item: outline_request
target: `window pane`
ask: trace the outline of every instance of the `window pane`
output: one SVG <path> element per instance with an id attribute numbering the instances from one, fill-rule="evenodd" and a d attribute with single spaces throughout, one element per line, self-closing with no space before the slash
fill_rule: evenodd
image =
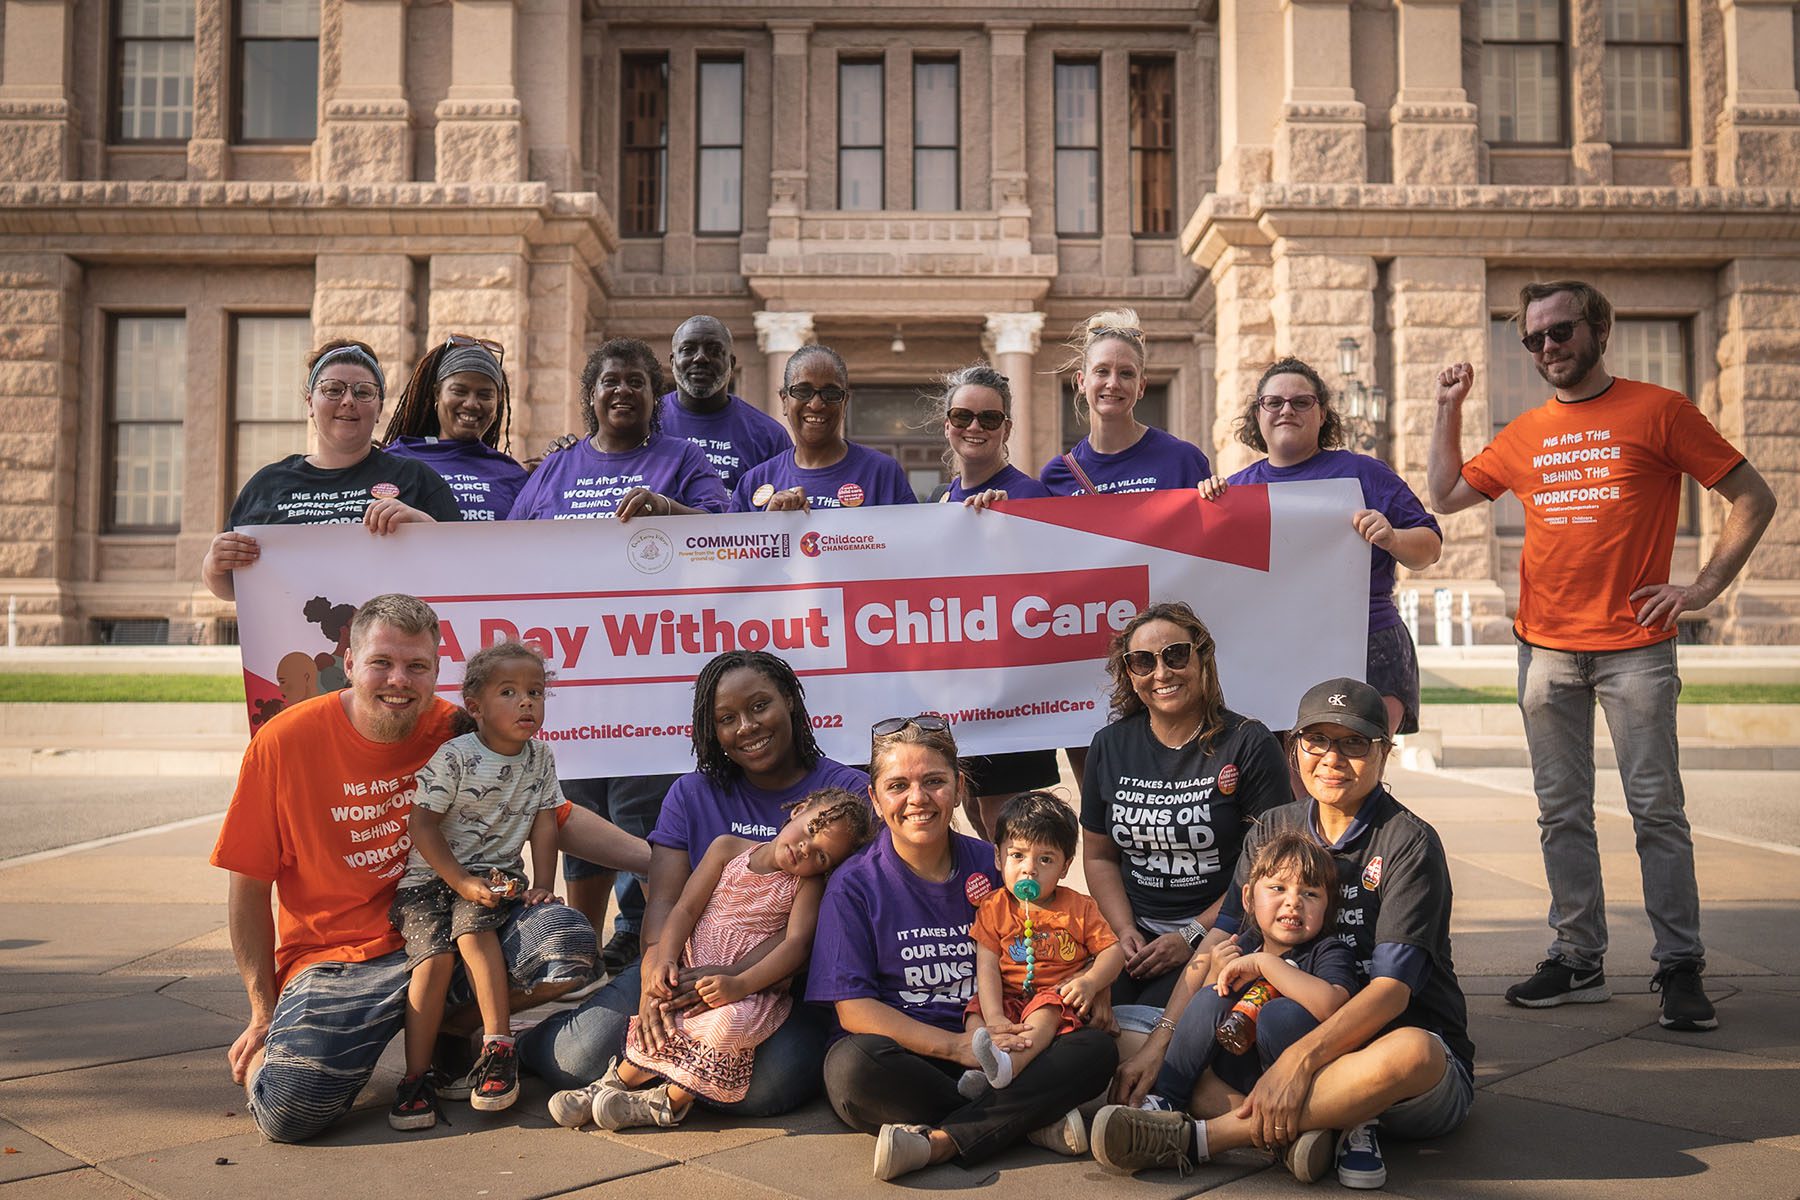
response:
<path id="1" fill-rule="evenodd" d="M 180 420 L 184 414 L 186 361 L 185 322 L 182 317 L 134 317 L 117 319 L 115 326 L 112 417 L 116 421 L 151 420 Z"/>
<path id="2" fill-rule="evenodd" d="M 1169 149 L 1174 147 L 1174 78 L 1173 63 L 1166 60 L 1133 60 L 1131 64 L 1130 113 L 1130 142 L 1136 147 Z"/>
<path id="3" fill-rule="evenodd" d="M 238 421 L 294 420 L 304 424 L 304 403 L 300 396 L 311 335 L 311 323 L 308 317 L 245 317 L 238 318 L 234 386 L 235 415 Z"/>
<path id="4" fill-rule="evenodd" d="M 121 48 L 120 135 L 123 140 L 184 139 L 192 135 L 194 48 L 192 42 L 127 42 Z"/>
<path id="5" fill-rule="evenodd" d="M 741 230 L 741 200 L 742 150 L 735 148 L 701 149 L 699 156 L 698 195 L 698 231 L 704 233 L 735 233 Z"/>
<path id="6" fill-rule="evenodd" d="M 316 136 L 318 99 L 318 41 L 305 40 L 242 41 L 240 135 L 241 139 L 296 142 L 310 141 Z"/>
<path id="7" fill-rule="evenodd" d="M 840 120 L 839 141 L 841 146 L 871 147 L 884 145 L 882 90 L 883 69 L 881 63 L 845 63 L 840 65 Z"/>
<path id="8" fill-rule="evenodd" d="M 1483 139 L 1499 143 L 1556 143 L 1561 140 L 1562 99 L 1556 46 L 1513 46 L 1489 44 L 1483 48 L 1483 90 L 1481 112 Z"/>
<path id="9" fill-rule="evenodd" d="M 1065 234 L 1095 234 L 1099 232 L 1099 198 L 1098 194 L 1099 154 L 1098 150 L 1060 149 L 1056 152 L 1056 211 L 1058 232 Z"/>
<path id="10" fill-rule="evenodd" d="M 1549 394 L 1549 386 L 1537 375 L 1530 356 L 1519 344 L 1517 327 L 1511 320 L 1495 319 L 1490 323 L 1489 376 L 1490 434 L 1496 434 L 1519 415 L 1543 402 Z M 1509 491 L 1495 501 L 1493 512 L 1496 532 L 1516 535 L 1524 529 L 1524 510 L 1519 501 Z"/>
<path id="11" fill-rule="evenodd" d="M 1172 151 L 1134 150 L 1132 154 L 1132 182 L 1135 202 L 1133 209 L 1133 233 L 1154 235 L 1174 233 L 1174 161 Z"/>
<path id="12" fill-rule="evenodd" d="M 699 141 L 703 145 L 741 145 L 743 121 L 743 64 L 735 61 L 708 61 L 700 63 Z"/>
<path id="13" fill-rule="evenodd" d="M 640 236 L 661 234 L 666 227 L 666 197 L 665 193 L 668 104 L 666 59 L 637 57 L 622 60 L 620 218 L 622 234 Z"/>
<path id="14" fill-rule="evenodd" d="M 241 0 L 239 37 L 248 38 L 284 38 L 317 39 L 320 31 L 320 0 Z"/>
<path id="15" fill-rule="evenodd" d="M 195 30 L 195 0 L 121 0 L 119 36 L 125 38 L 192 38 Z"/>
<path id="16" fill-rule="evenodd" d="M 1604 35 L 1607 41 L 1677 42 L 1683 41 L 1680 0 L 1604 0 Z"/>
<path id="17" fill-rule="evenodd" d="M 1054 74 L 1055 98 L 1055 142 L 1057 146 L 1094 146 L 1098 144 L 1098 65 L 1091 63 L 1057 63 Z"/>
<path id="18" fill-rule="evenodd" d="M 269 464 L 306 450 L 307 437 L 305 421 L 286 422 L 259 422 L 240 425 L 236 433 L 233 494 L 239 491 L 255 472 Z"/>
<path id="19" fill-rule="evenodd" d="M 846 210 L 880 210 L 883 203 L 883 152 L 879 149 L 843 149 L 839 156 L 839 208 Z"/>
<path id="20" fill-rule="evenodd" d="M 923 62 L 914 65 L 914 141 L 917 146 L 948 147 L 959 145 L 958 64 Z"/>
<path id="21" fill-rule="evenodd" d="M 177 424 L 122 424 L 115 427 L 114 458 L 113 527 L 174 527 L 180 524 L 182 464 L 181 426 Z"/>
<path id="22" fill-rule="evenodd" d="M 1605 122 L 1608 141 L 1617 144 L 1679 145 L 1682 140 L 1681 98 L 1681 50 L 1673 46 L 1609 45 L 1606 50 L 1604 68 L 1606 95 Z"/>
<path id="23" fill-rule="evenodd" d="M 1484 40 L 1556 41 L 1561 39 L 1560 0 L 1481 0 L 1481 35 Z"/>
<path id="24" fill-rule="evenodd" d="M 958 165 L 958 152 L 953 149 L 919 149 L 914 152 L 914 209 L 926 212 L 952 212 L 960 208 L 957 183 Z"/>
<path id="25" fill-rule="evenodd" d="M 1643 381 L 1687 393 L 1688 381 L 1682 321 L 1658 319 L 1621 319 L 1617 321 L 1605 357 L 1610 372 L 1620 377 Z"/>

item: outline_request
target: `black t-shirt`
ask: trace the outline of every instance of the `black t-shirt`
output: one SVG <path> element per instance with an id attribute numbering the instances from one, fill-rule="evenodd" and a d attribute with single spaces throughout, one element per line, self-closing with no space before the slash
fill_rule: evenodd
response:
<path id="1" fill-rule="evenodd" d="M 1353 996 L 1361 987 L 1363 982 L 1353 947 L 1331 931 L 1324 931 L 1310 942 L 1280 953 L 1279 957 L 1300 971 L 1331 984 L 1342 987 Z M 1260 937 L 1252 933 L 1240 938 L 1240 945 L 1245 955 L 1267 950 L 1274 951 Z M 1237 994 L 1248 989 L 1248 983 Z"/>
<path id="2" fill-rule="evenodd" d="M 1357 820 L 1363 826 L 1342 849 L 1330 849 L 1337 862 L 1340 886 L 1336 936 L 1353 947 L 1362 976 L 1370 976 L 1379 944 L 1413 947 L 1429 956 L 1429 969 L 1412 993 L 1406 1011 L 1387 1028 L 1416 1027 L 1438 1032 L 1458 1057 L 1473 1068 L 1474 1048 L 1467 1031 L 1466 1002 L 1455 973 L 1449 935 L 1453 894 L 1447 859 L 1435 829 L 1397 801 L 1384 787 L 1366 800 Z M 1242 918 L 1241 885 L 1256 847 L 1274 831 L 1294 827 L 1322 841 L 1315 821 L 1313 800 L 1288 803 L 1267 815 L 1247 836 L 1236 882 L 1221 911 L 1221 922 L 1229 927 Z"/>
<path id="3" fill-rule="evenodd" d="M 311 466 L 300 453 L 262 467 L 245 485 L 234 503 L 226 528 L 260 525 L 353 523 L 361 521 L 368 504 L 377 497 L 393 497 L 441 522 L 456 522 L 462 518 L 452 490 L 432 468 L 416 460 L 396 457 L 374 448 L 366 458 L 350 467 L 328 470 Z"/>
<path id="4" fill-rule="evenodd" d="M 1098 731 L 1091 744 L 1083 781 L 1081 825 L 1112 840 L 1119 849 L 1125 893 L 1137 918 L 1166 922 L 1191 919 L 1209 907 L 1228 888 L 1247 826 L 1258 816 L 1290 799 L 1287 768 L 1276 740 L 1263 724 L 1226 710 L 1222 730 L 1204 751 L 1196 742 L 1173 750 L 1154 738 L 1146 711 L 1121 719 Z"/>

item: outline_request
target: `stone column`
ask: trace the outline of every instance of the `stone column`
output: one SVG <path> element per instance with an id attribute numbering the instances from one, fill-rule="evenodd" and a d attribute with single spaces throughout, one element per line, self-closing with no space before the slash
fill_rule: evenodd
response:
<path id="1" fill-rule="evenodd" d="M 1033 465 L 1046 460 L 1050 452 L 1049 439 L 1056 427 L 1055 388 L 1050 388 L 1051 406 L 1040 406 L 1034 393 L 1033 374 L 1045 316 L 1041 311 L 988 313 L 983 336 L 983 348 L 993 366 L 1008 378 L 1012 394 L 1011 412 L 1013 429 L 1009 448 L 1013 459 L 1029 474 L 1035 473 Z M 1047 437 L 1041 435 L 1042 429 L 1052 431 Z"/>
<path id="2" fill-rule="evenodd" d="M 506 365 L 514 399 L 511 436 L 515 457 L 524 458 L 542 451 L 549 441 L 561 434 L 583 431 L 579 402 L 579 382 L 588 350 L 586 335 L 589 300 L 588 269 L 571 246 L 539 246 L 529 267 L 529 335 L 515 355 L 510 346 Z M 524 370 L 513 367 L 515 356 Z"/>
<path id="3" fill-rule="evenodd" d="M 318 256 L 315 265 L 312 317 L 314 341 L 319 344 L 334 338 L 347 337 L 364 341 L 376 351 L 387 379 L 390 402 L 398 396 L 415 355 L 414 266 L 406 254 L 331 253 Z"/>
<path id="4" fill-rule="evenodd" d="M 779 420 L 782 416 L 781 388 L 788 359 L 802 346 L 814 340 L 814 314 L 807 312 L 780 312 L 760 311 L 752 314 L 759 348 L 765 356 L 767 375 L 767 389 L 763 398 L 763 409 Z"/>
<path id="5" fill-rule="evenodd" d="M 1281 114 L 1281 94 L 1269 85 L 1269 64 L 1282 47 L 1283 23 L 1279 0 L 1243 0 L 1219 6 L 1220 156 L 1217 191 L 1243 193 L 1271 180 L 1273 168 L 1272 136 Z"/>
<path id="6" fill-rule="evenodd" d="M 527 334 L 530 305 L 528 264 L 521 254 L 477 253 L 472 254 L 433 254 L 429 269 L 429 307 L 425 347 L 439 344 L 453 332 L 498 340 L 506 349 L 505 365 L 513 395 L 529 395 Z"/>
<path id="7" fill-rule="evenodd" d="M 451 84 L 444 99 L 436 107 L 436 176 L 438 183 L 515 182 L 525 178 L 526 155 L 522 105 L 516 93 L 517 30 L 515 0 L 454 0 L 451 59 Z"/>
<path id="8" fill-rule="evenodd" d="M 1769 482 L 1781 507 L 1738 580 L 1715 605 L 1725 611 L 1719 641 L 1748 644 L 1792 644 L 1800 634 L 1800 435 L 1793 418 L 1794 396 L 1800 393 L 1800 358 L 1795 355 L 1795 328 L 1800 322 L 1800 264 L 1790 258 L 1736 259 L 1719 273 L 1720 324 L 1717 426 Z M 1700 559 L 1704 562 L 1715 551 L 1723 503 L 1706 495 Z"/>
<path id="9" fill-rule="evenodd" d="M 771 241 L 798 241 L 800 213 L 807 205 L 808 121 L 802 117 L 807 111 L 811 22 L 800 21 L 775 21 L 767 23 L 772 37 L 772 113 L 776 114 L 772 141 L 769 220 Z"/>
<path id="10" fill-rule="evenodd" d="M 1022 239 L 1029 236 L 1029 210 L 1027 196 L 1026 131 L 1025 105 L 1009 101 L 1026 95 L 1025 40 L 1030 24 L 1021 22 L 987 24 L 990 56 L 991 136 L 991 195 L 988 203 L 1002 216 L 1002 239 Z"/>
<path id="11" fill-rule="evenodd" d="M 1800 93 L 1796 93 L 1795 7 L 1791 0 L 1719 0 L 1724 22 L 1726 62 L 1724 107 L 1717 127 L 1719 172 L 1722 186 L 1755 187 L 1792 187 L 1800 177 Z"/>
<path id="12" fill-rule="evenodd" d="M 4 57 L 0 64 L 0 178 L 19 182 L 64 180 L 76 175 L 71 96 L 74 7 L 72 0 L 6 0 L 4 12 Z"/>
<path id="13" fill-rule="evenodd" d="M 1393 437 L 1390 463 L 1429 507 L 1426 467 L 1436 410 L 1436 377 L 1444 365 L 1466 360 L 1476 366 L 1476 386 L 1463 406 L 1464 455 L 1471 456 L 1487 443 L 1490 420 L 1487 396 L 1488 323 L 1484 259 L 1477 257 L 1431 257 L 1420 255 L 1394 258 L 1387 271 L 1390 297 L 1386 326 L 1392 330 L 1394 366 L 1389 425 Z M 1442 586 L 1470 593 L 1481 642 L 1503 642 L 1510 628 L 1490 505 L 1485 504 L 1439 519 L 1445 536 L 1441 561 L 1420 573 L 1399 568 L 1402 585 L 1416 576 L 1426 589 Z"/>
<path id="14" fill-rule="evenodd" d="M 1241 416 L 1262 369 L 1275 358 L 1276 329 L 1273 311 L 1275 276 L 1271 250 L 1264 245 L 1226 247 L 1212 267 L 1216 319 L 1214 375 L 1215 387 L 1213 441 L 1219 452 L 1213 464 L 1216 472 L 1227 475 L 1248 465 L 1257 455 L 1236 439 L 1233 423 Z"/>
<path id="15" fill-rule="evenodd" d="M 1399 88 L 1390 115 L 1393 156 L 1392 179 L 1415 184 L 1474 184 L 1479 182 L 1479 139 L 1477 110 L 1464 92 L 1460 54 L 1448 51 L 1461 46 L 1461 0 L 1401 0 L 1398 6 L 1398 52 Z"/>
<path id="16" fill-rule="evenodd" d="M 407 0 L 329 0 L 322 8 L 321 49 L 323 116 L 315 148 L 315 175 L 320 181 L 365 183 L 409 181 L 413 176 L 414 142 L 406 93 Z"/>
<path id="17" fill-rule="evenodd" d="M 1365 255 L 1330 253 L 1284 241 L 1274 246 L 1272 314 L 1275 328 L 1274 356 L 1296 356 L 1313 365 L 1334 389 L 1339 383 L 1336 366 L 1338 341 L 1347 336 L 1359 342 L 1365 364 L 1375 356 L 1373 293 L 1375 270 L 1373 259 Z"/>
<path id="18" fill-rule="evenodd" d="M 187 179 L 199 181 L 217 181 L 227 178 L 227 142 L 230 120 L 230 93 L 226 83 L 229 77 L 231 40 L 227 28 L 228 0 L 197 0 L 195 12 L 193 125 L 187 148 Z"/>
<path id="19" fill-rule="evenodd" d="M 1279 182 L 1362 182 L 1366 180 L 1366 114 L 1351 81 L 1350 0 L 1282 0 L 1286 91 L 1274 134 L 1273 176 Z"/>
<path id="20" fill-rule="evenodd" d="M 1570 110 L 1573 137 L 1571 182 L 1579 186 L 1604 186 L 1612 183 L 1612 149 L 1606 138 L 1604 122 L 1605 104 L 1604 79 L 1604 31 L 1603 0 L 1570 0 Z"/>

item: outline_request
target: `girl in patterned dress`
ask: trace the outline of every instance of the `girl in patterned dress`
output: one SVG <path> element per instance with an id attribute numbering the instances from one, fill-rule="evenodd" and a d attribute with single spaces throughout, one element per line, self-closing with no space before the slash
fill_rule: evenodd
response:
<path id="1" fill-rule="evenodd" d="M 867 799 L 838 787 L 816 791 L 794 806 L 785 826 L 770 843 L 729 835 L 716 838 L 686 884 L 657 944 L 647 950 L 643 969 L 655 1002 L 630 1020 L 623 1059 L 613 1059 L 592 1104 L 595 1124 L 614 1130 L 645 1125 L 672 1126 L 685 1118 L 697 1096 L 725 1104 L 742 1099 L 748 1088 L 756 1047 L 782 1024 L 793 1005 L 790 992 L 773 988 L 800 970 L 808 959 L 826 874 L 874 838 L 873 816 Z M 683 967 L 716 964 L 718 972 L 701 977 L 694 987 L 705 1007 L 679 1010 L 671 1006 Z M 750 962 L 745 958 L 772 939 L 768 952 Z"/>

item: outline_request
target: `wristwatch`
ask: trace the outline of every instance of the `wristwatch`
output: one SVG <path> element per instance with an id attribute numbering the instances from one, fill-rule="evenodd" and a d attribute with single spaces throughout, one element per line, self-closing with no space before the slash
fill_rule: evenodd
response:
<path id="1" fill-rule="evenodd" d="M 1190 949 L 1195 948 L 1205 936 L 1208 931 L 1207 927 L 1197 918 L 1187 923 L 1178 932 Z"/>

